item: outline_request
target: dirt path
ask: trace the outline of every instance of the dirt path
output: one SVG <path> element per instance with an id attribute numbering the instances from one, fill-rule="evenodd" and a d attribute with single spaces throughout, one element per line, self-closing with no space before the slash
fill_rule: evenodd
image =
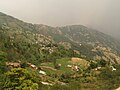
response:
<path id="1" fill-rule="evenodd" d="M 57 70 L 53 68 L 48 66 L 39 66 L 43 69 L 49 69 L 55 71 Z"/>

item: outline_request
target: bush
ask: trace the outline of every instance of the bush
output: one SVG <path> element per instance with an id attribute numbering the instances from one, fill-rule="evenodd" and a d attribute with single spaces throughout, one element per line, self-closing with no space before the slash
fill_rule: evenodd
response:
<path id="1" fill-rule="evenodd" d="M 11 90 L 38 90 L 38 84 L 34 82 L 32 78 L 33 78 L 31 74 L 25 69 L 21 68 L 16 68 L 12 69 L 12 70 L 5 73 L 6 79 L 4 85 L 4 89 Z"/>

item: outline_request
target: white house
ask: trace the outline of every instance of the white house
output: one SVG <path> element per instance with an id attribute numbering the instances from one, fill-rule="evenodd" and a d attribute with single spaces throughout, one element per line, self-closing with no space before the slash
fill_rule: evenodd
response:
<path id="1" fill-rule="evenodd" d="M 71 68 L 73 66 L 71 65 L 67 65 L 68 68 Z"/>
<path id="2" fill-rule="evenodd" d="M 39 74 L 46 75 L 47 75 L 46 72 L 45 72 L 41 70 L 40 69 Z"/>
<path id="3" fill-rule="evenodd" d="M 113 66 L 109 66 L 112 68 L 112 71 L 116 71 L 116 67 L 115 69 Z"/>
<path id="4" fill-rule="evenodd" d="M 40 82 L 44 85 L 49 85 L 51 86 L 54 85 L 47 82 Z"/>

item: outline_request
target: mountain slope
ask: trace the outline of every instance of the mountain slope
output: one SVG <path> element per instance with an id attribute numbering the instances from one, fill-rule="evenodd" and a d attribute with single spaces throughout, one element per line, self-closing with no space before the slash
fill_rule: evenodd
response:
<path id="1" fill-rule="evenodd" d="M 95 30 L 93 30 L 81 25 L 74 25 L 62 27 L 58 27 L 54 28 L 49 26 L 43 25 L 36 25 L 36 31 L 39 33 L 43 34 L 47 36 L 52 36 L 54 40 L 62 44 L 66 44 L 70 46 L 67 47 L 71 47 L 74 50 L 76 50 L 80 52 L 82 56 L 86 57 L 88 59 L 106 59 L 108 62 L 109 60 L 113 62 L 120 63 L 120 56 L 119 58 L 120 52 L 119 48 L 120 46 L 120 41 L 119 41 L 115 39 L 110 36 Z M 100 58 L 97 58 L 98 57 Z"/>
<path id="2" fill-rule="evenodd" d="M 10 61 L 25 61 L 34 63 L 39 64 L 38 62 L 49 61 L 54 60 L 56 58 L 71 56 L 71 58 L 74 52 L 73 51 L 69 49 L 66 50 L 63 46 L 56 43 L 52 38 L 48 36 L 44 36 L 43 34 L 40 34 L 36 32 L 35 27 L 33 24 L 26 23 L 10 16 L 6 15 L 2 13 L 0 13 L 0 51 L 6 52 L 7 54 L 7 59 Z"/>
<path id="3" fill-rule="evenodd" d="M 1 50 L 5 51 L 5 49 L 13 46 L 14 47 L 19 51 L 20 50 L 27 51 L 26 53 L 31 51 L 30 47 L 32 47 L 34 52 L 34 50 L 35 50 L 33 58 L 36 58 L 36 56 L 35 52 L 39 54 L 37 56 L 41 57 L 41 55 L 39 49 L 41 48 L 45 48 L 46 46 L 50 46 L 49 49 L 50 51 L 53 46 L 55 50 L 55 46 L 60 47 L 62 44 L 63 48 L 63 51 L 68 49 L 67 54 L 69 51 L 73 53 L 74 52 L 81 55 L 79 56 L 88 60 L 99 60 L 103 59 L 107 61 L 111 61 L 113 63 L 120 63 L 120 48 L 119 50 L 120 45 L 120 41 L 117 40 L 113 38 L 112 37 L 98 31 L 90 29 L 84 26 L 80 25 L 75 25 L 60 27 L 53 27 L 45 25 L 40 24 L 34 24 L 26 23 L 13 17 L 7 15 L 2 13 L 0 13 L 0 30 L 1 44 Z M 9 44 L 11 43 L 12 45 L 8 45 L 9 47 L 5 46 L 5 43 Z M 61 50 L 59 49 L 54 52 L 59 51 Z M 23 46 L 22 49 L 20 47 L 21 46 Z M 20 52 L 16 54 L 20 54 L 21 56 Z M 60 56 L 64 56 L 66 55 L 62 55 Z M 25 53 L 23 52 L 21 53 L 24 53 L 25 56 Z M 17 44 L 21 43 L 20 44 L 20 45 Z M 23 48 L 24 46 L 25 50 Z M 71 55 L 70 53 L 69 57 Z M 5 37 L 5 41 L 4 39 Z M 17 47 L 18 45 L 19 47 Z M 15 51 L 14 49 L 13 51 Z"/>
<path id="4" fill-rule="evenodd" d="M 100 32 L 93 30 L 81 25 L 75 25 L 60 27 L 53 27 L 45 25 L 39 24 L 41 25 L 35 24 L 27 23 L 5 14 L 0 13 L 0 90 L 13 89 L 19 89 L 23 88 L 23 89 L 27 88 L 35 83 L 36 83 L 36 90 L 58 90 L 56 89 L 63 90 L 93 90 L 93 88 L 96 90 L 112 90 L 120 86 L 120 52 L 119 48 L 120 46 L 120 42 L 109 36 Z M 29 71 L 29 75 L 24 73 L 28 73 Z"/>

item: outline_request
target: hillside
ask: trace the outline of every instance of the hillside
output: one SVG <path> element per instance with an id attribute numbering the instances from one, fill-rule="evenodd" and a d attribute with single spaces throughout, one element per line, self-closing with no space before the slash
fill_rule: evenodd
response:
<path id="1" fill-rule="evenodd" d="M 120 41 L 115 39 L 110 36 L 95 30 L 93 30 L 81 25 L 75 25 L 59 27 L 53 27 L 41 24 L 33 24 L 24 22 L 11 16 L 7 15 L 3 13 L 0 13 L 0 90 L 94 90 L 109 90 L 113 90 L 120 87 L 120 48 L 119 50 L 120 45 Z"/>
<path id="2" fill-rule="evenodd" d="M 51 36 L 46 36 L 42 34 L 36 32 L 35 27 L 33 24 L 26 23 L 10 16 L 6 15 L 2 13 L 0 13 L 0 50 L 7 53 L 7 59 L 10 61 L 22 61 L 26 60 L 36 64 L 45 60 L 47 61 L 51 61 L 51 57 L 52 59 L 54 54 L 54 58 L 66 57 L 71 55 L 72 58 L 72 55 L 70 54 L 75 53 L 70 49 L 66 49 L 61 45 L 54 41 Z"/>
<path id="3" fill-rule="evenodd" d="M 119 48 L 120 46 L 120 41 L 117 40 L 110 36 L 95 30 L 93 30 L 81 25 L 74 25 L 62 27 L 56 27 L 56 28 L 44 25 L 35 25 L 36 27 L 36 31 L 39 33 L 43 34 L 47 36 L 52 36 L 53 39 L 57 42 L 63 45 L 68 48 L 70 48 L 76 51 L 82 55 L 80 56 L 87 57 L 85 58 L 89 60 L 92 59 L 90 60 L 97 59 L 106 59 L 106 61 L 107 61 L 111 60 L 109 61 L 116 63 L 120 63 L 120 56 L 119 58 L 120 52 Z M 97 58 L 98 57 L 100 58 Z"/>
<path id="4" fill-rule="evenodd" d="M 110 36 L 107 35 L 98 31 L 90 29 L 84 26 L 80 25 L 75 25 L 60 27 L 52 27 L 45 25 L 41 25 L 26 23 L 10 16 L 9 16 L 2 13 L 0 15 L 0 23 L 1 31 L 1 39 L 7 37 L 10 39 L 16 39 L 16 42 L 25 42 L 28 44 L 35 44 L 37 45 L 42 43 L 44 44 L 43 46 L 47 45 L 45 44 L 53 44 L 58 43 L 63 46 L 67 49 L 71 49 L 79 54 L 81 54 L 81 57 L 85 58 L 88 60 L 105 59 L 106 61 L 110 61 L 114 63 L 120 63 L 120 56 L 119 58 L 120 52 L 120 48 L 119 50 L 120 45 L 120 41 L 116 40 Z M 6 34 L 4 35 L 2 35 L 2 34 Z M 42 46 L 41 44 L 40 46 Z M 44 40 L 41 40 L 42 39 Z"/>

